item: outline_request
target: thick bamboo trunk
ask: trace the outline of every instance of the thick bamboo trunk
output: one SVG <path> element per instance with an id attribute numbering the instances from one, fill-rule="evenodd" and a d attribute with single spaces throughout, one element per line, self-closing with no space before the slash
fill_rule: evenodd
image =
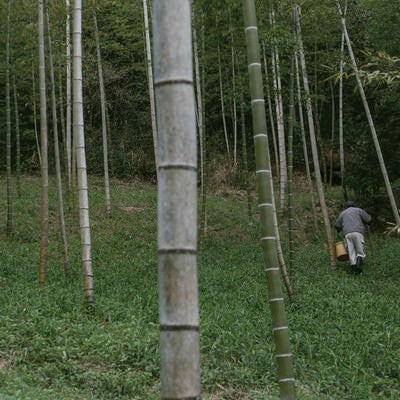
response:
<path id="1" fill-rule="evenodd" d="M 161 399 L 200 399 L 200 363 L 197 270 L 197 149 L 196 126 L 192 57 L 191 1 L 173 0 L 153 0 L 154 61 L 155 91 L 157 116 L 157 124 L 159 131 L 158 200 L 158 263 L 161 381 Z"/>

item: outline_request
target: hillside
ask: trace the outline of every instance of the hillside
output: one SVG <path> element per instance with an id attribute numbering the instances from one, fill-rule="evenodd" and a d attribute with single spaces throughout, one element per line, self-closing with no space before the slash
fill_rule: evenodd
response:
<path id="1" fill-rule="evenodd" d="M 40 191 L 38 177 L 24 177 L 21 198 L 15 200 L 15 235 L 7 240 L 2 229 L 0 238 L 0 399 L 54 400 L 58 399 L 85 400 L 94 399 L 151 400 L 159 398 L 158 319 L 156 231 L 156 187 L 142 182 L 112 181 L 112 218 L 106 216 L 101 179 L 90 179 L 90 200 L 95 296 L 95 313 L 88 313 L 85 307 L 77 230 L 72 214 L 67 216 L 68 223 L 71 276 L 67 282 L 64 277 L 55 196 L 52 188 L 50 206 L 50 238 L 46 288 L 38 290 Z M 347 263 L 339 263 L 335 271 L 331 270 L 323 232 L 311 233 L 302 218 L 307 201 L 300 195 L 295 197 L 299 217 L 295 247 L 295 261 L 291 269 L 296 304 L 287 306 L 299 399 L 346 399 L 351 400 L 396 399 L 400 398 L 400 312 L 398 301 L 400 247 L 398 240 L 376 232 L 371 238 L 373 250 L 368 246 L 364 273 L 359 276 L 350 275 Z M 247 196 L 239 191 L 222 190 L 207 195 L 208 235 L 199 242 L 198 264 L 203 397 L 208 400 L 231 399 L 277 399 L 276 371 L 262 254 L 259 247 L 257 209 L 253 195 L 251 204 L 252 216 L 248 217 Z M 1 220 L 5 222 L 5 187 L 1 191 Z M 283 250 L 287 252 L 286 234 L 282 223 Z"/>

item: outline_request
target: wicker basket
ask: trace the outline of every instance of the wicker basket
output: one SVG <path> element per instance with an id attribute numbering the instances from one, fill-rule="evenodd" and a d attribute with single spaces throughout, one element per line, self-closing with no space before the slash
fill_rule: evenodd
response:
<path id="1" fill-rule="evenodd" d="M 346 247 L 345 246 L 343 241 L 341 241 L 336 243 L 336 258 L 340 261 L 347 261 L 349 258 Z"/>

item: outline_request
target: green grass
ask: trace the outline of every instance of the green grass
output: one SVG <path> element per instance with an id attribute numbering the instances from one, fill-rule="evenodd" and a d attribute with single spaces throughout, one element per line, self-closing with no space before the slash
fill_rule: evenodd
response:
<path id="1" fill-rule="evenodd" d="M 112 181 L 112 218 L 106 217 L 102 180 L 90 179 L 90 205 L 95 295 L 95 312 L 90 314 L 85 308 L 78 236 L 73 217 L 68 213 L 69 248 L 71 275 L 67 282 L 64 277 L 55 196 L 52 188 L 50 206 L 50 238 L 46 288 L 38 290 L 40 227 L 40 179 L 27 176 L 23 181 L 23 198 L 14 200 L 15 218 L 15 233 L 12 239 L 7 239 L 2 228 L 0 236 L 0 399 L 54 400 L 59 399 L 97 399 L 148 400 L 159 399 L 158 318 L 156 232 L 156 190 L 154 186 L 138 182 L 125 183 Z M 377 234 L 373 236 L 375 256 L 368 250 L 364 273 L 360 276 L 349 275 L 347 263 L 339 263 L 336 271 L 330 271 L 328 254 L 322 233 L 305 235 L 303 226 L 296 243 L 293 284 L 297 303 L 287 308 L 299 399 L 345 399 L 364 400 L 400 398 L 400 309 L 398 301 L 400 247 L 398 240 Z M 233 192 L 208 199 L 208 235 L 200 242 L 198 260 L 203 399 L 278 399 L 278 394 L 270 318 L 261 250 L 258 241 L 256 207 L 253 203 L 254 216 L 248 224 L 246 197 Z M 5 189 L 1 188 L 1 220 L 5 221 Z"/>

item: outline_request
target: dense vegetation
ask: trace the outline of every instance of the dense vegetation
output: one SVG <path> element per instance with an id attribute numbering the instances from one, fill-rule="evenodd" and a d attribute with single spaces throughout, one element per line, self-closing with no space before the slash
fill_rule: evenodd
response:
<path id="1" fill-rule="evenodd" d="M 113 218 L 106 217 L 101 180 L 90 179 L 90 194 L 95 282 L 95 311 L 89 314 L 84 306 L 78 233 L 74 227 L 73 216 L 69 217 L 69 240 L 72 269 L 70 279 L 65 282 L 55 207 L 55 192 L 51 190 L 51 233 L 47 284 L 42 291 L 38 287 L 39 241 L 39 177 L 24 177 L 22 189 L 23 196 L 16 201 L 16 232 L 13 240 L 8 240 L 2 230 L 0 239 L 0 397 L 5 400 L 106 399 L 154 400 L 159 398 L 158 319 L 156 228 L 156 186 L 134 180 L 129 182 L 112 181 Z M 295 261 L 291 269 L 296 300 L 295 305 L 287 308 L 296 372 L 298 399 L 319 400 L 330 399 L 351 400 L 398 399 L 400 395 L 400 320 L 398 301 L 399 270 L 397 266 L 400 253 L 398 242 L 378 232 L 372 236 L 373 249 L 368 245 L 365 272 L 360 277 L 350 274 L 346 263 L 339 264 L 336 271 L 330 270 L 328 253 L 322 234 L 313 233 L 308 218 L 298 219 Z M 209 194 L 208 235 L 200 240 L 198 262 L 203 398 L 208 399 L 277 399 L 278 393 L 271 326 L 262 256 L 258 241 L 258 220 L 255 199 L 251 203 L 252 217 L 248 218 L 246 194 L 226 189 Z M 304 211 L 305 196 L 297 186 L 296 207 Z M 330 197 L 333 201 L 339 194 L 332 191 Z M 2 197 L 1 220 L 5 217 Z M 283 244 L 287 235 L 282 227 Z"/>
<path id="2" fill-rule="evenodd" d="M 100 36 L 111 144 L 109 152 L 111 175 L 122 178 L 139 177 L 151 180 L 155 175 L 145 51 L 142 1 L 129 2 L 105 0 L 97 0 L 95 4 Z M 212 172 L 221 161 L 232 167 L 235 125 L 239 131 L 241 126 L 239 104 L 243 93 L 246 138 L 250 169 L 253 162 L 248 85 L 241 1 L 226 0 L 218 2 L 195 1 L 193 26 L 197 33 L 199 59 L 205 116 L 206 154 L 206 169 Z M 399 96 L 398 27 L 400 20 L 397 3 L 378 0 L 349 0 L 347 16 L 348 29 L 359 67 L 367 73 L 387 73 L 394 77 L 389 85 L 383 80 L 369 80 L 366 90 L 388 171 L 396 196 L 399 192 L 399 136 L 400 116 L 398 109 Z M 302 3 L 301 22 L 317 130 L 321 162 L 325 180 L 330 176 L 328 157 L 331 147 L 335 156 L 333 175 L 338 182 L 338 77 L 340 56 L 341 29 L 335 1 L 310 0 Z M 34 104 L 38 105 L 37 4 L 30 0 L 11 1 L 11 78 L 15 77 L 19 103 L 22 161 L 24 171 L 36 171 L 40 167 L 34 132 Z M 363 107 L 357 91 L 349 60 L 346 54 L 344 92 L 344 117 L 346 164 L 346 182 L 365 206 L 374 207 L 386 219 L 391 215 L 385 193 L 382 178 Z M 85 4 L 83 9 L 84 89 L 86 140 L 89 174 L 102 175 L 101 117 L 92 4 Z M 289 101 L 289 67 L 294 44 L 290 1 L 256 1 L 261 42 L 266 44 L 267 65 L 271 66 L 271 38 L 275 40 L 280 56 L 284 117 L 287 124 Z M 65 94 L 65 4 L 61 2 L 48 2 L 50 14 L 57 84 Z M 2 54 L 0 65 L 1 83 L 5 85 L 6 0 L 2 0 L 0 10 L 0 47 Z M 297 170 L 305 169 L 298 124 L 296 124 L 294 145 L 295 151 L 294 163 Z M 0 130 L 5 133 L 5 98 L 0 97 Z M 228 157 L 222 114 L 221 95 L 224 103 L 225 121 L 230 152 Z M 269 17 L 272 7 L 275 12 L 275 26 L 271 27 Z M 5 135 L 0 135 L 0 147 L 5 150 Z M 238 134 L 237 148 L 241 149 L 242 135 Z M 33 96 L 33 75 L 36 82 L 35 100 Z M 335 117 L 335 129 L 332 136 L 332 117 Z M 242 159 L 241 150 L 238 150 L 239 167 Z"/>

